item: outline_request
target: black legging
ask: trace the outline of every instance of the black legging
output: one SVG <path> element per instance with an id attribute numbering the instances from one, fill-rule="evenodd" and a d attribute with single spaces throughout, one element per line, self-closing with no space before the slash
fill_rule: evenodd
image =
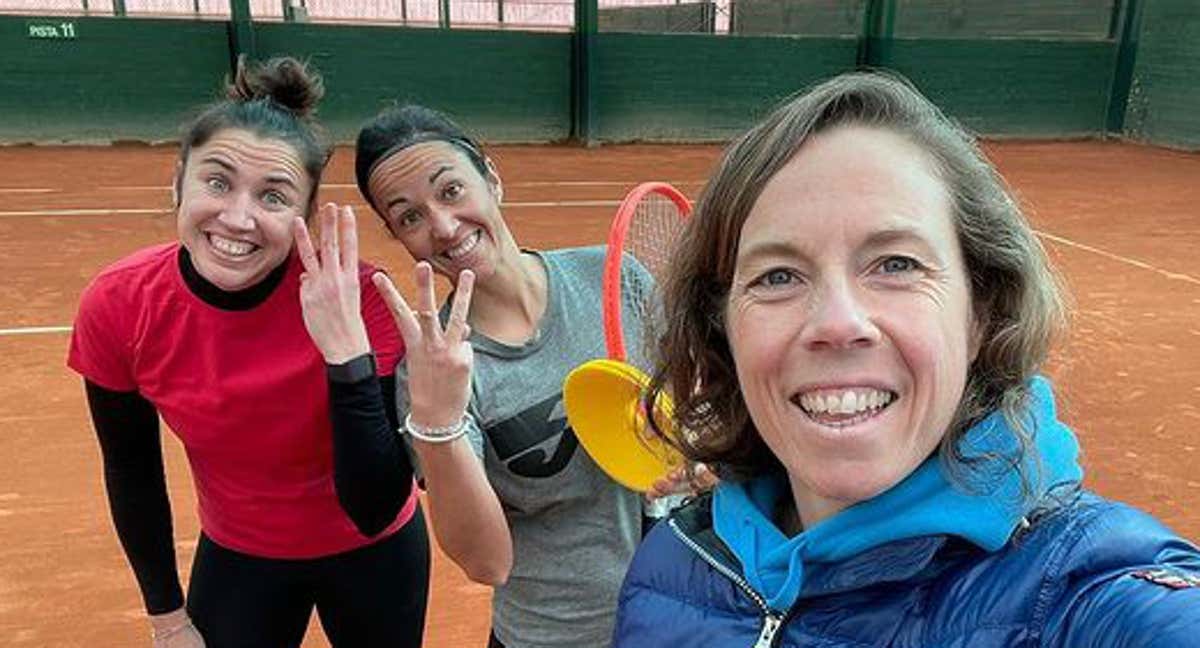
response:
<path id="1" fill-rule="evenodd" d="M 254 557 L 219 546 L 201 533 L 193 565 L 187 600 L 188 612 L 210 648 L 293 647 L 301 645 L 314 605 L 330 644 L 336 648 L 379 646 L 417 648 L 421 646 L 429 584 L 429 545 L 423 516 L 419 507 L 411 520 L 395 534 L 375 544 L 332 556 L 308 560 L 283 560 Z"/>

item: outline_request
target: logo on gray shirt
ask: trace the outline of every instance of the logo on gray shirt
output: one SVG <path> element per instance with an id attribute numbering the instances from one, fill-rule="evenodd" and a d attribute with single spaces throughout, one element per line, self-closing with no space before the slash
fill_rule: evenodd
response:
<path id="1" fill-rule="evenodd" d="M 488 427 L 485 432 L 498 457 L 513 474 L 529 478 L 546 478 L 560 473 L 568 464 L 578 447 L 578 441 L 573 430 L 568 426 L 561 392 L 528 408 L 512 417 Z"/>

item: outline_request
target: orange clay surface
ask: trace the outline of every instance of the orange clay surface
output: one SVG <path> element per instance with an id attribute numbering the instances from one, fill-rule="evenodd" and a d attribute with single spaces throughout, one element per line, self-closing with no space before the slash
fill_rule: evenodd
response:
<path id="1" fill-rule="evenodd" d="M 64 366 L 68 333 L 30 328 L 70 326 L 81 289 L 101 268 L 136 249 L 175 237 L 169 183 L 177 152 L 173 147 L 0 148 L 0 425 L 0 646 L 149 646 L 148 632 L 136 586 L 112 530 L 102 484 L 99 454 L 84 404 L 80 379 Z M 1200 234 L 1200 156 L 1113 142 L 1043 143 L 1004 142 L 989 145 L 987 150 L 1020 197 L 1075 298 L 1072 331 L 1051 362 L 1064 417 L 1082 437 L 1088 487 L 1145 508 L 1191 540 L 1200 539 Z M 618 200 L 639 181 L 670 180 L 694 199 L 720 150 L 713 146 L 624 146 L 593 149 L 526 146 L 492 150 L 505 182 L 506 216 L 520 244 L 541 248 L 601 243 Z M 489 590 L 471 583 L 440 553 L 435 558 L 426 645 L 436 647 L 483 647 L 489 626 Z M 389 267 L 409 291 L 411 261 L 367 209 L 353 187 L 352 152 L 341 149 L 326 174 L 322 199 L 351 203 L 360 215 L 364 257 Z M 179 444 L 168 434 L 166 455 L 181 573 L 186 577 L 198 531 L 191 480 Z M 304 646 L 327 646 L 315 619 Z"/>

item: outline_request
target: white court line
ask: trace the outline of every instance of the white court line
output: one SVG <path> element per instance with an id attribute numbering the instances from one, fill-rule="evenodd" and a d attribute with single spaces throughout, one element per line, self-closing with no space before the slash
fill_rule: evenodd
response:
<path id="1" fill-rule="evenodd" d="M 60 209 L 16 211 L 0 211 L 0 217 L 60 216 L 88 216 L 165 214 L 170 213 L 171 209 L 161 208 L 153 209 Z"/>
<path id="2" fill-rule="evenodd" d="M 523 182 L 507 182 L 503 184 L 508 187 L 555 187 L 559 186 L 568 187 L 603 187 L 614 186 L 621 187 L 638 185 L 639 181 L 527 181 Z M 169 191 L 171 186 L 150 186 L 146 185 L 118 186 L 99 186 L 99 190 L 122 191 Z M 320 188 L 331 189 L 357 189 L 357 184 L 335 183 L 322 183 Z M 706 180 L 668 180 L 667 184 L 678 185 L 703 185 Z M 45 192 L 58 191 L 52 189 L 38 190 L 37 191 Z"/>
<path id="3" fill-rule="evenodd" d="M 0 218 L 7 217 L 29 217 L 80 216 L 129 215 L 168 214 L 172 211 L 166 208 L 146 209 L 64 209 L 42 210 L 8 211 L 0 211 Z M 582 200 L 578 201 L 532 201 L 510 202 L 503 203 L 503 208 L 557 207 L 579 208 L 594 207 L 614 207 L 619 205 L 621 201 L 613 200 Z"/>
<path id="4" fill-rule="evenodd" d="M 1167 271 L 1141 261 L 1115 254 L 1099 248 L 1076 242 L 1070 239 L 1038 230 L 1034 230 L 1038 235 L 1055 242 L 1086 251 L 1129 265 L 1156 273 L 1169 279 L 1185 281 L 1200 286 L 1200 279 L 1186 274 Z M 72 326 L 43 326 L 34 327 L 0 328 L 0 336 L 63 333 L 67 333 L 72 330 Z M 521 206 L 559 206 L 561 203 L 522 203 Z M 603 203 L 602 207 L 620 204 L 616 201 L 578 201 L 584 203 Z"/>
<path id="5" fill-rule="evenodd" d="M 1145 262 L 1116 254 L 1111 252 L 1039 230 L 1034 230 L 1038 235 L 1058 243 L 1093 253 L 1113 260 L 1156 273 L 1172 280 L 1179 280 L 1200 286 L 1200 279 L 1186 274 L 1173 272 L 1162 269 Z"/>
<path id="6" fill-rule="evenodd" d="M 39 327 L 28 327 L 6 328 L 0 329 L 0 336 L 28 335 L 37 334 L 60 333 L 68 333 L 72 331 L 72 326 L 41 326 Z"/>
<path id="7" fill-rule="evenodd" d="M 172 187 L 169 185 L 158 186 L 142 185 L 133 185 L 131 186 L 99 186 L 98 189 L 103 190 L 118 190 L 141 191 L 170 191 Z"/>
<path id="8" fill-rule="evenodd" d="M 526 181 L 527 182 L 504 183 L 509 186 L 526 187 L 580 186 L 636 186 L 643 181 Z M 664 182 L 674 185 L 698 185 L 705 184 L 706 180 L 668 180 Z"/>
<path id="9" fill-rule="evenodd" d="M 534 201 L 506 202 L 502 203 L 501 208 L 546 207 L 613 207 L 621 205 L 621 201 L 617 200 L 582 200 L 580 201 Z"/>
<path id="10" fill-rule="evenodd" d="M 0 188 L 0 194 L 34 194 L 51 193 L 59 191 L 59 189 L 45 188 Z"/>

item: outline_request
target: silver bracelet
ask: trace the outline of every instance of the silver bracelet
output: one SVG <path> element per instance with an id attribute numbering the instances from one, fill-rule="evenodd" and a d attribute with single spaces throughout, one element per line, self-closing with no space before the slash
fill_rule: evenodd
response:
<path id="1" fill-rule="evenodd" d="M 461 419 L 456 423 L 446 426 L 427 427 L 416 424 L 412 421 L 411 412 L 405 416 L 404 429 L 412 438 L 428 443 L 446 443 L 454 440 L 462 436 L 466 433 L 472 417 L 469 413 L 464 413 Z"/>

